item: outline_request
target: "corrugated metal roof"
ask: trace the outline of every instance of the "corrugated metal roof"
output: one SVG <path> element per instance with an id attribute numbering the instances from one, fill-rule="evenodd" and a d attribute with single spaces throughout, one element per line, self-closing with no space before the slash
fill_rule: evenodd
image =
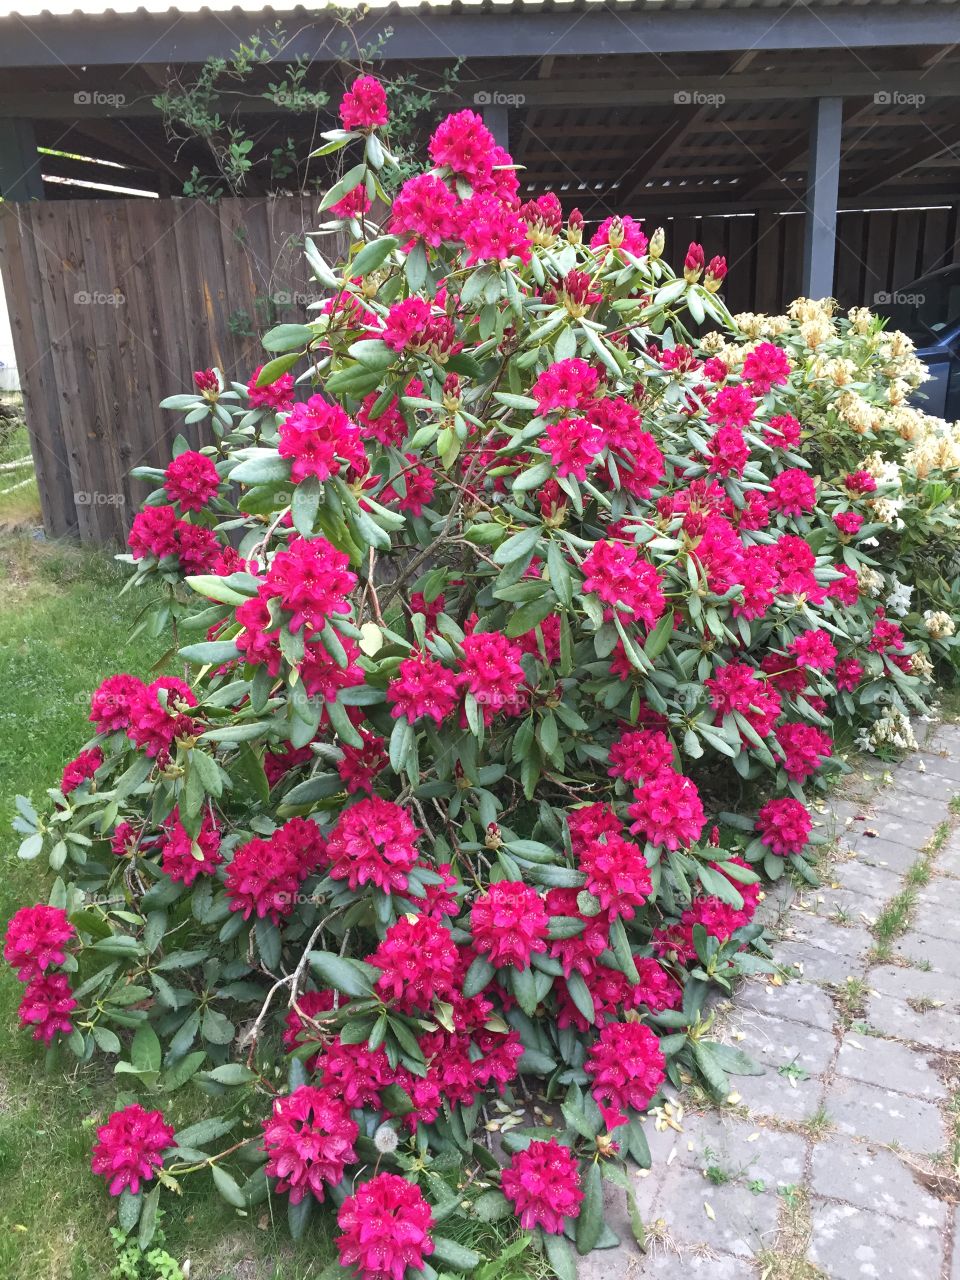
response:
<path id="1" fill-rule="evenodd" d="M 112 17 L 213 15 L 233 14 L 269 20 L 294 16 L 308 19 L 328 9 L 367 9 L 383 12 L 417 11 L 424 12 L 572 12 L 603 8 L 615 11 L 764 8 L 769 9 L 792 8 L 797 0 L 342 0 L 337 4 L 311 6 L 238 4 L 233 0 L 184 0 L 174 6 L 166 0 L 112 0 L 108 3 L 87 3 L 79 6 L 66 0 L 0 0 L 0 18 L 17 17 L 28 19 L 55 20 L 59 17 L 100 19 Z M 959 0 L 806 0 L 805 8 L 892 8 L 936 5 L 954 7 Z"/>

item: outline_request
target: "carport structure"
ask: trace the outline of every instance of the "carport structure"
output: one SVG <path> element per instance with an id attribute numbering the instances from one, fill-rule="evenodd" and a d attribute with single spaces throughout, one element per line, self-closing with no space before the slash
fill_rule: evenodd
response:
<path id="1" fill-rule="evenodd" d="M 162 0 L 83 13 L 5 12 L 0 4 L 0 216 L 0 254 L 49 531 L 116 540 L 139 494 L 126 476 L 131 466 L 167 457 L 169 425 L 147 408 L 214 360 L 232 376 L 247 376 L 256 359 L 263 280 L 284 279 L 288 303 L 310 282 L 296 276 L 304 236 L 316 223 L 314 191 L 330 182 L 340 157 L 311 162 L 309 192 L 278 190 L 268 171 L 253 170 L 241 198 L 214 204 L 183 198 L 185 180 L 218 174 L 208 149 L 197 141 L 171 144 L 154 99 L 174 78 L 188 84 L 212 54 L 226 58 L 257 31 L 274 31 L 273 62 L 258 66 L 224 113 L 238 112 L 266 155 L 299 125 L 267 95 L 278 63 L 306 58 L 305 88 L 327 86 L 332 104 L 308 128 L 333 128 L 339 86 L 355 74 L 356 50 L 384 38 L 378 57 L 385 74 L 410 74 L 429 86 L 459 61 L 455 94 L 441 108 L 474 107 L 520 164 L 523 195 L 553 191 L 593 223 L 620 212 L 666 228 L 670 258 L 677 262 L 691 239 L 728 258 L 725 297 L 732 310 L 779 310 L 796 295 L 835 295 L 844 306 L 875 303 L 923 273 L 960 260 L 960 0 L 806 0 L 486 0 L 368 6 L 364 11 L 206 7 L 191 12 L 162 7 Z M 75 497 L 103 487 L 122 501 L 99 506 Z M 98 296 L 123 299 L 122 307 L 76 305 Z M 271 319 L 302 319 L 302 308 L 277 312 L 271 295 Z M 253 319 L 244 336 L 235 323 L 238 315 Z"/>
<path id="2" fill-rule="evenodd" d="M 888 271 L 903 281 L 929 262 L 936 239 L 943 261 L 953 260 L 960 184 L 960 6 L 953 0 L 863 0 L 856 4 L 763 0 L 455 0 L 451 3 L 376 4 L 349 17 L 356 47 L 390 32 L 383 49 L 387 67 L 430 77 L 462 57 L 459 84 L 465 103 L 476 105 L 524 168 L 524 187 L 532 194 L 551 189 L 590 218 L 620 211 L 655 221 L 750 214 L 752 242 L 773 236 L 780 256 L 795 259 L 796 228 L 786 237 L 778 215 L 804 214 L 802 289 L 816 295 L 835 290 L 837 211 L 949 209 L 925 248 L 921 224 L 913 219 L 909 246 L 890 222 Z M 55 16 L 21 6 L 0 20 L 0 189 L 9 200 L 83 195 L 62 179 L 118 182 L 117 171 L 94 173 L 87 162 L 35 155 L 37 145 L 130 166 L 129 185 L 176 196 L 192 165 L 210 158 L 170 148 L 152 100 L 172 66 L 187 74 L 211 54 L 228 55 L 256 29 L 279 20 L 283 28 L 282 57 L 308 56 L 318 77 L 344 56 L 343 11 L 206 7 L 195 12 L 154 6 Z M 859 223 L 853 235 L 840 237 L 865 262 L 858 294 L 884 274 L 866 267 L 870 241 Z M 280 135 L 290 128 L 270 102 L 248 98 L 243 108 Z"/>

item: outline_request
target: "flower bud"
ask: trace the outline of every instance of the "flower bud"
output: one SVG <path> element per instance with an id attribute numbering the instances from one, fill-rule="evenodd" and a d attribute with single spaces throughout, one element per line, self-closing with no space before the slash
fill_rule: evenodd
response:
<path id="1" fill-rule="evenodd" d="M 575 207 L 569 215 L 567 222 L 567 239 L 570 244 L 576 245 L 582 243 L 582 238 L 584 223 L 584 219 L 582 213 Z"/>
<path id="2" fill-rule="evenodd" d="M 704 284 L 708 292 L 717 293 L 727 273 L 727 266 L 725 257 L 716 255 L 710 261 L 706 269 Z"/>
<path id="3" fill-rule="evenodd" d="M 691 241 L 684 262 L 684 278 L 689 283 L 696 283 L 700 278 L 704 268 L 705 256 L 703 248 L 700 244 Z"/>
<path id="4" fill-rule="evenodd" d="M 649 256 L 653 259 L 661 259 L 665 246 L 665 232 L 662 226 L 654 231 L 650 239 L 648 246 L 648 250 Z"/>
<path id="5" fill-rule="evenodd" d="M 212 403 L 218 399 L 221 389 L 219 380 L 215 369 L 210 368 L 205 370 L 195 371 L 193 377 L 195 387 L 200 392 L 204 399 Z"/>

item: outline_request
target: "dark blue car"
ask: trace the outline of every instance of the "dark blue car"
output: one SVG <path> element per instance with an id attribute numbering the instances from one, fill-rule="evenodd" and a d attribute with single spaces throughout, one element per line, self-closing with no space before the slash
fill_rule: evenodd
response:
<path id="1" fill-rule="evenodd" d="M 878 294 L 873 310 L 888 319 L 888 328 L 902 330 L 914 341 L 918 355 L 929 368 L 932 378 L 922 386 L 917 405 L 924 411 L 952 422 L 960 419 L 960 265 L 953 265 L 930 273 L 891 294 Z"/>

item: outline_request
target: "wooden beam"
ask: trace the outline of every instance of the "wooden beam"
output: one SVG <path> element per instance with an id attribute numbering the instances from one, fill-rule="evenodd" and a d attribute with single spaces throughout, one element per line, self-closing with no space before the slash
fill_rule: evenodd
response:
<path id="1" fill-rule="evenodd" d="M 44 198 L 40 164 L 32 122 L 24 119 L 0 121 L 0 196 L 12 202 L 24 202 Z"/>
<path id="2" fill-rule="evenodd" d="M 803 286 L 808 297 L 816 298 L 832 296 L 836 247 L 836 228 L 843 119 L 843 99 L 838 97 L 819 99 L 812 110 L 809 149 L 810 156 L 807 187 L 804 199 L 806 211 L 804 242 Z"/>
<path id="3" fill-rule="evenodd" d="M 775 20 L 766 6 L 675 9 L 662 7 L 621 10 L 598 4 L 572 13 L 554 10 L 432 11 L 427 22 L 420 12 L 368 10 L 352 25 L 352 38 L 361 48 L 390 31 L 389 60 L 451 59 L 451 49 L 465 52 L 472 60 L 504 58 L 505 53 L 522 58 L 625 55 L 655 50 L 659 53 L 742 53 L 747 50 L 850 50 L 935 46 L 960 41 L 960 12 L 952 5 L 888 5 L 840 3 L 829 8 L 827 20 L 811 5 L 778 8 Z M 236 13 L 182 13 L 171 23 L 169 13 L 114 14 L 108 11 L 93 20 L 79 13 L 0 18 L 0 67 L 88 66 L 127 67 L 145 63 L 202 64 L 209 56 L 227 56 L 255 23 L 252 14 L 239 21 Z M 275 53 L 273 61 L 291 61 L 303 55 L 318 64 L 333 64 L 341 59 L 341 16 L 319 12 L 303 23 Z"/>
<path id="4" fill-rule="evenodd" d="M 928 163 L 943 152 L 948 151 L 960 144 L 960 126 L 955 126 L 942 134 L 932 132 L 926 137 L 900 150 L 877 166 L 845 186 L 845 193 L 854 197 L 868 194 L 919 166 Z"/>
<path id="5" fill-rule="evenodd" d="M 698 106 L 680 112 L 654 143 L 640 156 L 639 167 L 633 167 L 628 172 L 630 182 L 626 188 L 621 188 L 618 194 L 626 209 L 642 192 L 644 185 L 655 173 L 658 167 L 666 162 L 674 148 L 693 132 L 704 119 L 715 112 L 716 106 Z"/>

